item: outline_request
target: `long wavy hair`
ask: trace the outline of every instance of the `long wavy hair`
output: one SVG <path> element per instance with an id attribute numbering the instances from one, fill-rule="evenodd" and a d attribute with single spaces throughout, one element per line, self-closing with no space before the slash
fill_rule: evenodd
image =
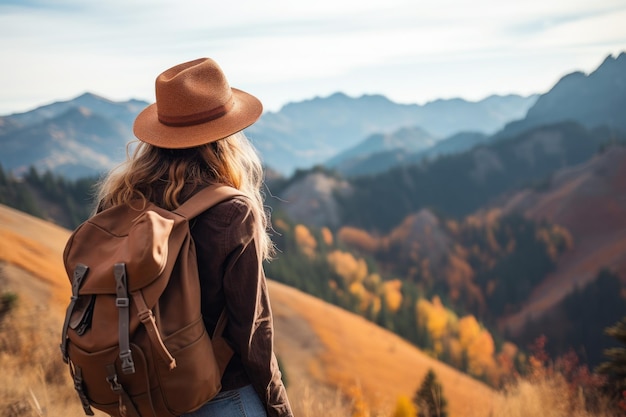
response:
<path id="1" fill-rule="evenodd" d="M 197 147 L 186 149 L 169 149 L 159 148 L 144 142 L 138 142 L 134 150 L 128 152 L 126 161 L 110 172 L 98 185 L 97 197 L 101 206 L 108 207 L 126 203 L 136 199 L 153 202 L 169 210 L 179 207 L 190 194 L 199 187 L 220 183 L 231 186 L 241 191 L 252 201 L 251 207 L 258 227 L 259 247 L 263 259 L 270 259 L 274 253 L 274 247 L 268 232 L 270 222 L 268 213 L 265 209 L 261 188 L 263 184 L 263 171 L 260 159 L 255 149 L 243 133 L 239 132 L 226 138 Z"/>

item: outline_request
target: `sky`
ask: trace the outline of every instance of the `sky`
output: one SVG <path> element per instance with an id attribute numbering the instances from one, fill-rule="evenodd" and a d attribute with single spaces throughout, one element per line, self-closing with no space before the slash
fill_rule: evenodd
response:
<path id="1" fill-rule="evenodd" d="M 533 94 L 546 92 L 564 75 L 574 71 L 591 72 L 608 56 L 626 51 L 626 0 L 238 0 L 230 1 L 200 0 L 116 0 L 96 1 L 72 0 L 0 0 L 0 115 L 25 111 L 57 101 L 70 99 L 88 91 L 118 102 L 133 98 L 154 102 L 154 81 L 157 75 L 173 65 L 201 57 L 211 57 L 219 63 L 232 86 L 250 92 L 261 99 L 266 111 L 277 111 L 285 104 L 342 92 L 354 97 L 366 94 L 381 94 L 396 102 L 424 104 L 432 100 L 459 97 L 476 102 L 493 94 Z"/>

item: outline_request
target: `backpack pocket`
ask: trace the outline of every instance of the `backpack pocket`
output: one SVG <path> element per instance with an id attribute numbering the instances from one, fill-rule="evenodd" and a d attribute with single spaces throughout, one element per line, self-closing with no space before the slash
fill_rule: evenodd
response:
<path id="1" fill-rule="evenodd" d="M 187 413 L 200 407 L 215 396 L 221 389 L 221 377 L 213 351 L 213 347 L 201 317 L 194 322 L 164 339 L 165 344 L 176 361 L 176 367 L 170 370 L 168 365 L 159 358 L 155 358 L 157 372 L 162 391 L 165 395 L 164 400 L 167 408 L 176 414 Z M 199 387 L 192 390 L 188 387 Z"/>
<path id="2" fill-rule="evenodd" d="M 117 346 L 96 352 L 86 352 L 70 342 L 68 348 L 72 362 L 74 382 L 77 389 L 81 389 L 88 399 L 91 406 L 113 416 L 120 416 L 120 390 L 122 390 L 141 416 L 156 416 L 152 403 L 150 388 L 150 378 L 146 356 L 139 346 L 131 343 L 131 350 L 135 364 L 135 374 L 123 374 L 119 357 L 119 350 Z M 80 386 L 76 386 L 76 375 L 81 375 Z M 81 372 L 82 369 L 89 369 L 88 373 Z"/>

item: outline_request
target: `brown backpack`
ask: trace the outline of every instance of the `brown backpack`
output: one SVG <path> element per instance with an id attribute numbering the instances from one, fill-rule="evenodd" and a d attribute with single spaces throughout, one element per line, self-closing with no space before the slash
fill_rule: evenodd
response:
<path id="1" fill-rule="evenodd" d="M 190 231 L 190 220 L 212 206 L 242 192 L 220 184 L 202 189 L 175 211 L 165 210 L 151 203 L 116 206 L 102 211 L 79 226 L 68 240 L 63 256 L 66 270 L 72 285 L 72 294 L 62 331 L 61 349 L 86 414 L 93 415 L 92 407 L 116 417 L 156 417 L 177 416 L 197 409 L 219 392 L 222 373 L 233 352 L 221 336 L 227 318 L 223 311 L 212 339 L 207 333 L 201 316 L 200 288 L 195 247 Z"/>

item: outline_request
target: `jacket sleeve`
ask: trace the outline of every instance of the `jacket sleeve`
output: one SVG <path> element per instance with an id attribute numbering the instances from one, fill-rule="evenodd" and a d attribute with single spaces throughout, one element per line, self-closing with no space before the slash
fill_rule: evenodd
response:
<path id="1" fill-rule="evenodd" d="M 257 244 L 257 233 L 252 212 L 244 199 L 238 199 L 233 206 L 232 216 L 225 237 L 226 258 L 224 268 L 223 287 L 228 318 L 228 335 L 233 348 L 240 357 L 248 376 L 266 408 L 269 417 L 289 417 L 293 415 L 291 410 L 274 351 L 273 340 L 273 321 L 266 280 Z"/>

